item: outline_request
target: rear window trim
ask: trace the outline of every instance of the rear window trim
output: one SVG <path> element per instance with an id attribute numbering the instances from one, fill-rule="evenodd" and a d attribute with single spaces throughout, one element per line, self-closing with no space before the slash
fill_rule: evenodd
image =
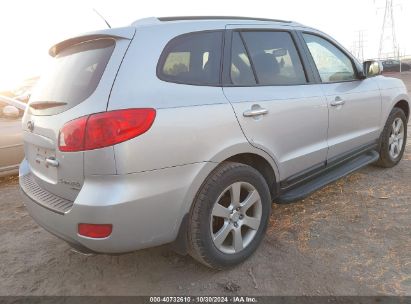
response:
<path id="1" fill-rule="evenodd" d="M 224 46 L 225 34 L 224 36 L 225 30 L 223 29 L 219 29 L 215 30 L 206 30 L 189 32 L 178 35 L 169 40 L 162 50 L 161 54 L 157 63 L 156 70 L 156 74 L 157 78 L 163 81 L 170 83 L 181 84 L 186 85 L 208 87 L 222 87 L 223 60 L 224 56 Z M 201 82 L 195 82 L 197 81 L 189 82 L 175 80 L 172 80 L 164 76 L 162 69 L 167 59 L 169 53 L 168 51 L 176 40 L 186 36 L 190 36 L 194 34 L 199 34 L 201 33 L 221 33 L 220 59 L 219 72 L 219 78 L 217 84 L 205 84 Z"/>

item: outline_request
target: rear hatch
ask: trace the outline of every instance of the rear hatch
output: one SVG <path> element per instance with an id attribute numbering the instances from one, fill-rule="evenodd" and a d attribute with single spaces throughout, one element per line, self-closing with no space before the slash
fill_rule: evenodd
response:
<path id="1" fill-rule="evenodd" d="M 33 178 L 38 185 L 53 194 L 72 201 L 75 199 L 84 182 L 84 152 L 63 152 L 59 150 L 59 132 L 65 123 L 87 115 L 106 111 L 110 92 L 117 73 L 125 53 L 134 34 L 136 28 L 122 28 L 98 32 L 81 36 L 64 41 L 51 48 L 50 53 L 54 58 L 49 70 L 42 76 L 30 99 L 29 106 L 23 118 L 23 134 L 26 158 L 29 164 Z"/>

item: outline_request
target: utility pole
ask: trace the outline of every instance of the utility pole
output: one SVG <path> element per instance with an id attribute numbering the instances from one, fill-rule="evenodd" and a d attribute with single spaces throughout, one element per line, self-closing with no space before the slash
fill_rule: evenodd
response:
<path id="1" fill-rule="evenodd" d="M 380 42 L 378 56 L 381 60 L 384 57 L 389 57 L 392 53 L 392 57 L 398 57 L 398 46 L 396 38 L 395 24 L 394 19 L 393 4 L 394 0 L 385 0 L 384 18 L 383 21 L 380 38 Z"/>

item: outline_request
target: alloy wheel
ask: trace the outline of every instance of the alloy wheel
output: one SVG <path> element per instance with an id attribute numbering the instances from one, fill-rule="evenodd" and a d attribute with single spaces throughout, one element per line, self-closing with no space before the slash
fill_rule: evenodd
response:
<path id="1" fill-rule="evenodd" d="M 262 205 L 260 195 L 254 186 L 245 182 L 235 182 L 225 189 L 216 201 L 213 207 L 211 215 L 210 224 L 211 233 L 213 242 L 217 249 L 226 254 L 232 254 L 240 252 L 252 242 L 260 226 L 262 211 Z"/>
<path id="2" fill-rule="evenodd" d="M 404 125 L 402 119 L 398 117 L 393 121 L 389 138 L 389 154 L 392 160 L 395 160 L 400 154 L 403 147 L 404 141 Z"/>

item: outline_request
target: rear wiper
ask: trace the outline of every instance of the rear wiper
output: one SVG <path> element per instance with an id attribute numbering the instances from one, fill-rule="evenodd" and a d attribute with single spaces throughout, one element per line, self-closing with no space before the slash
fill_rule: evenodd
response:
<path id="1" fill-rule="evenodd" d="M 47 109 L 51 108 L 56 107 L 67 105 L 67 103 L 66 102 L 48 101 L 36 101 L 38 102 L 33 102 L 29 104 L 30 107 L 36 110 L 40 110 Z"/>

